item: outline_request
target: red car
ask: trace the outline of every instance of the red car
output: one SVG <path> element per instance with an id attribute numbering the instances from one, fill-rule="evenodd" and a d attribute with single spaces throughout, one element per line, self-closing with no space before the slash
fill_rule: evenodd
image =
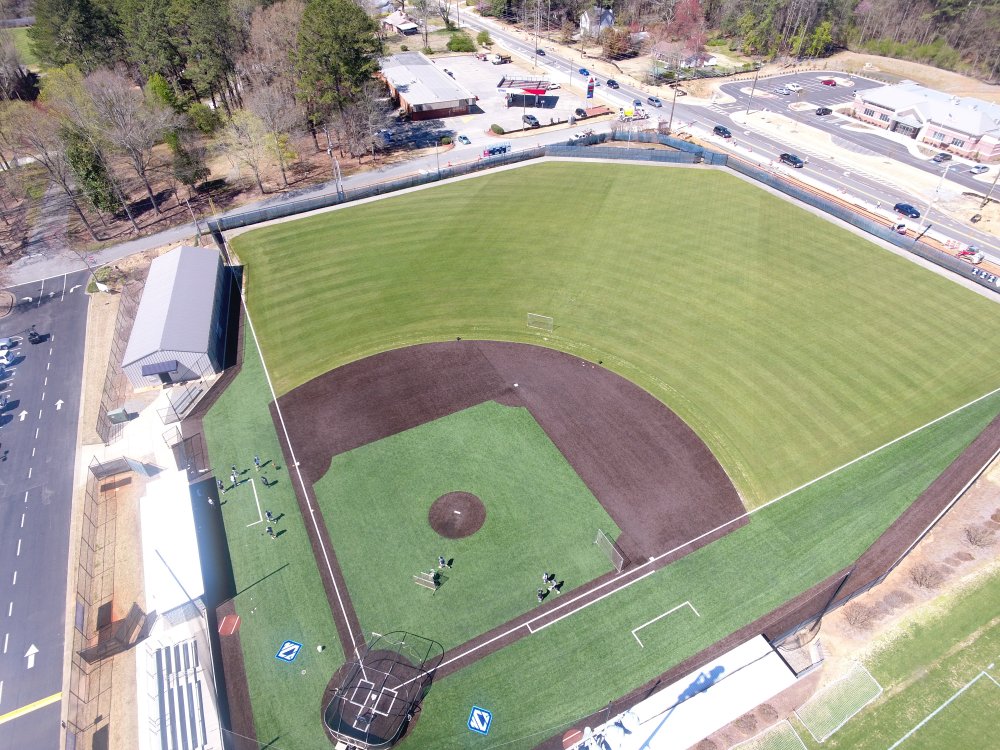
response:
<path id="1" fill-rule="evenodd" d="M 836 87 L 836 81 L 832 79 L 824 79 L 820 81 L 822 85 L 833 87 Z"/>

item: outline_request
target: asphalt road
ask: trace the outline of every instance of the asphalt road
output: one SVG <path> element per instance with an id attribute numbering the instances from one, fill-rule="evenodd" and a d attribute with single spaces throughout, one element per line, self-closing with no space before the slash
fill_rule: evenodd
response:
<path id="1" fill-rule="evenodd" d="M 7 402 L 0 415 L 0 643 L 0 750 L 59 747 L 60 694 L 62 687 L 69 534 L 87 314 L 86 271 L 10 288 L 19 301 L 10 314 L 0 320 L 0 336 L 19 338 L 15 357 L 0 381 L 0 404 L 6 396 Z M 27 334 L 31 325 L 48 339 L 33 345 L 28 342 Z"/>

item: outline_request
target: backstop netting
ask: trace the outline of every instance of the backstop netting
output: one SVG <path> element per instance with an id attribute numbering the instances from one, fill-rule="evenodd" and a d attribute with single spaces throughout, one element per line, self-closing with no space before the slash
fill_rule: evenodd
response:
<path id="1" fill-rule="evenodd" d="M 385 635 L 374 634 L 358 660 L 348 663 L 343 669 L 344 677 L 324 711 L 324 720 L 328 731 L 333 738 L 359 750 L 372 750 L 389 747 L 399 739 L 430 686 L 433 674 L 443 657 L 443 647 L 433 641 L 401 630 Z"/>
<path id="2" fill-rule="evenodd" d="M 532 313 L 527 313 L 527 327 L 542 330 L 549 332 L 553 332 L 554 321 L 553 317 Z"/>
<path id="3" fill-rule="evenodd" d="M 605 554 L 614 567 L 617 572 L 621 572 L 627 564 L 627 560 L 623 553 L 616 543 L 603 530 L 598 529 L 594 544 L 596 544 Z"/>
<path id="4" fill-rule="evenodd" d="M 880 696 L 883 691 L 881 686 L 862 664 L 856 663 L 850 672 L 842 678 L 824 688 L 794 712 L 817 742 L 823 742 L 845 724 L 866 706 Z"/>

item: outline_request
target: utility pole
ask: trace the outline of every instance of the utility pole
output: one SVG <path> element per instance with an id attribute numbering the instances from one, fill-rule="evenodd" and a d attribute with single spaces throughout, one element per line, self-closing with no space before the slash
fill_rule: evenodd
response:
<path id="1" fill-rule="evenodd" d="M 986 195 L 981 205 L 981 209 L 986 207 L 990 200 L 993 192 L 996 187 L 998 179 L 1000 176 L 1000 167 L 998 167 L 997 174 L 995 177 L 990 189 Z"/>
<path id="2" fill-rule="evenodd" d="M 668 125 L 668 133 L 672 133 L 672 124 L 674 113 L 674 109 L 676 101 L 677 93 L 677 87 L 679 86 L 679 82 L 675 82 L 671 87 L 673 90 L 673 97 L 671 105 L 670 115 Z"/>
<path id="3" fill-rule="evenodd" d="M 925 223 L 929 218 L 931 208 L 935 205 L 939 198 L 941 188 L 949 170 L 952 165 L 948 164 L 943 171 L 940 178 L 937 186 L 929 202 L 921 224 Z M 926 228 L 923 232 L 927 232 Z"/>

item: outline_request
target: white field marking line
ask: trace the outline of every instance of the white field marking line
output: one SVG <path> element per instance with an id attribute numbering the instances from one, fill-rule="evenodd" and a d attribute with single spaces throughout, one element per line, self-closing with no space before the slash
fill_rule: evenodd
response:
<path id="1" fill-rule="evenodd" d="M 775 498 L 767 503 L 742 514 L 669 550 L 658 555 L 636 567 L 628 570 L 592 589 L 588 593 L 615 583 L 628 576 L 659 561 L 683 548 L 750 516 L 771 505 L 877 452 L 999 392 L 999 387 L 913 430 L 798 487 Z M 581 598 L 582 594 L 548 610 L 546 614 L 542 614 L 521 625 L 516 626 L 439 664 L 441 668 L 461 659 L 491 643 L 509 635 L 522 626 L 527 627 L 530 633 L 534 633 L 586 608 L 598 600 L 587 603 L 536 630 L 530 624 L 560 609 L 570 606 Z M 621 590 L 628 587 L 628 583 L 615 590 Z M 280 418 L 280 408 L 278 412 Z"/>
<path id="2" fill-rule="evenodd" d="M 361 657 L 354 633 L 350 626 L 350 620 L 347 614 L 341 591 L 333 571 L 325 540 L 320 532 L 315 515 L 315 508 L 310 497 L 296 457 L 269 373 L 249 311 L 244 293 L 241 287 L 240 293 L 249 328 L 262 363 L 263 369 L 268 386 L 275 404 L 275 411 L 278 416 L 289 450 L 290 455 L 309 509 L 315 532 L 320 545 L 332 584 L 356 655 L 360 661 Z"/>
<path id="3" fill-rule="evenodd" d="M 543 624 L 536 628 L 532 627 L 532 622 L 546 616 L 541 615 L 525 623 L 528 630 L 533 634 L 538 632 L 558 622 L 607 597 L 617 593 L 634 584 L 655 573 L 655 570 L 649 570 L 641 576 L 603 594 L 599 597 L 577 608 Z M 554 608 L 548 612 L 554 611 Z"/>
<path id="4" fill-rule="evenodd" d="M 259 520 L 248 524 L 247 525 L 247 529 L 248 528 L 263 522 L 263 517 L 260 506 L 258 494 L 256 490 L 255 482 L 252 476 L 249 481 L 250 481 L 253 491 L 258 512 Z"/>
<path id="5" fill-rule="evenodd" d="M 993 682 L 999 688 L 1000 684 L 988 673 L 984 670 L 957 691 L 942 704 L 928 715 L 901 738 L 894 743 L 888 750 L 893 750 L 910 737 L 968 689 L 984 676 Z"/>
<path id="6" fill-rule="evenodd" d="M 684 607 L 687 606 L 693 611 L 696 616 L 700 618 L 700 615 L 694 607 L 688 600 L 661 614 L 636 628 L 632 629 L 631 633 L 642 649 L 644 646 L 639 638 L 637 634 L 638 631 L 648 626 Z"/>

